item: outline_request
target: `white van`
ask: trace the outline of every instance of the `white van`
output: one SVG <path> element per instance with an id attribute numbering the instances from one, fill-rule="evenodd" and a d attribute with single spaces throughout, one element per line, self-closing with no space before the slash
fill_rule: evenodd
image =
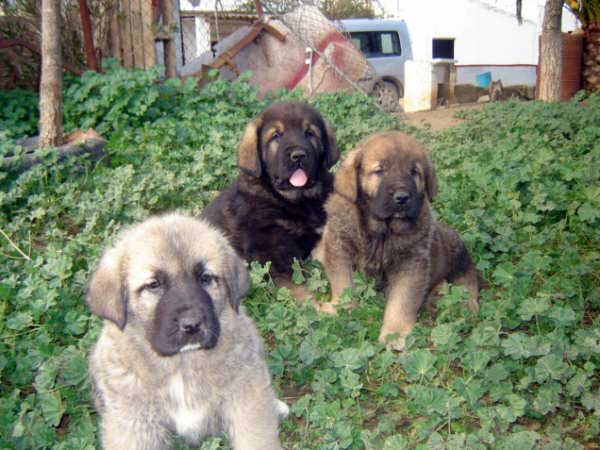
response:
<path id="1" fill-rule="evenodd" d="M 372 93 L 385 111 L 394 111 L 398 106 L 398 101 L 404 94 L 404 62 L 412 58 L 412 52 L 406 24 L 404 20 L 392 19 L 345 19 L 337 21 L 338 28 L 343 32 L 348 34 L 350 39 L 357 48 L 363 53 L 374 70 L 377 78 L 371 81 Z"/>

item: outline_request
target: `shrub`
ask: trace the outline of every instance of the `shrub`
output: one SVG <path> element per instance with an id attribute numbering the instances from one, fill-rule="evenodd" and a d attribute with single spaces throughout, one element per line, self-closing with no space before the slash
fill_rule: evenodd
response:
<path id="1" fill-rule="evenodd" d="M 580 448 L 598 441 L 600 405 L 598 370 L 600 361 L 598 225 L 600 206 L 600 96 L 591 97 L 586 104 L 498 103 L 470 115 L 466 124 L 438 134 L 410 129 L 377 109 L 371 101 L 359 95 L 336 93 L 311 100 L 335 128 L 340 146 L 346 152 L 368 133 L 397 127 L 416 134 L 431 150 L 441 185 L 435 206 L 440 218 L 460 230 L 485 278 L 480 315 L 472 317 L 461 304 L 464 292 L 451 287 L 440 302 L 436 320 L 423 313 L 402 354 L 392 353 L 376 342 L 384 300 L 371 281 L 357 273 L 352 293 L 358 307 L 337 317 L 320 317 L 310 304 L 298 304 L 285 289 L 277 290 L 266 276 L 268 268 L 252 263 L 253 291 L 245 303 L 267 343 L 269 364 L 281 397 L 291 405 L 292 417 L 281 424 L 284 446 L 295 449 L 434 448 Z M 122 227 L 155 213 L 173 209 L 198 214 L 209 199 L 235 177 L 235 152 L 245 124 L 273 100 L 301 97 L 298 92 L 283 92 L 261 100 L 247 83 L 213 82 L 200 92 L 190 81 L 157 83 L 157 72 L 126 71 L 111 66 L 105 75 L 87 74 L 65 89 L 65 123 L 67 129 L 94 127 L 108 137 L 107 158 L 94 163 L 80 156 L 59 163 L 50 151 L 42 163 L 23 173 L 16 168 L 0 172 L 0 448 L 96 448 L 98 419 L 91 407 L 85 359 L 101 325 L 83 304 L 87 282 L 100 254 Z M 326 295 L 327 285 L 323 271 L 315 264 L 295 265 L 295 278 L 304 279 L 317 296 Z M 9 134 L 0 134 L 0 154 L 16 150 Z M 205 442 L 203 450 L 226 448 L 225 438 Z"/>

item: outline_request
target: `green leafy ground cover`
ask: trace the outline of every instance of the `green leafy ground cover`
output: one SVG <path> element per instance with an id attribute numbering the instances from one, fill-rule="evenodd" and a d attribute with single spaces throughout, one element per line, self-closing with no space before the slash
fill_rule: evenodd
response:
<path id="1" fill-rule="evenodd" d="M 436 206 L 439 218 L 455 226 L 468 244 L 487 284 L 478 317 L 471 316 L 463 306 L 463 291 L 449 288 L 434 318 L 424 313 L 403 354 L 389 352 L 376 342 L 384 303 L 370 281 L 357 274 L 353 294 L 360 306 L 335 318 L 319 316 L 311 306 L 298 304 L 285 290 L 276 290 L 265 275 L 267 268 L 252 264 L 253 291 L 245 303 L 265 339 L 276 389 L 291 407 L 292 415 L 282 425 L 281 438 L 288 449 L 462 449 L 597 448 L 600 440 L 600 274 L 600 95 L 583 104 L 497 103 L 471 114 L 466 124 L 439 134 L 411 129 L 379 111 L 359 95 L 337 94 L 318 97 L 314 103 L 335 127 L 342 151 L 347 151 L 365 134 L 398 127 L 417 135 L 431 150 L 441 184 Z M 64 109 L 66 130 L 93 127 L 109 139 L 107 157 L 95 164 L 81 157 L 59 163 L 50 151 L 43 163 L 24 173 L 14 168 L 0 170 L 0 259 L 0 448 L 93 448 L 97 447 L 97 417 L 91 408 L 85 358 L 101 324 L 89 314 L 83 302 L 88 278 L 100 254 L 120 229 L 153 213 L 174 209 L 195 214 L 235 176 L 235 150 L 245 124 L 276 98 L 300 98 L 297 93 L 281 93 L 261 101 L 247 83 L 214 82 L 199 93 L 192 82 L 157 84 L 158 72 L 130 72 L 112 66 L 106 75 L 90 73 L 67 84 Z M 0 93 L 0 153 L 15 152 L 11 138 L 35 131 L 36 97 Z M 327 289 L 324 273 L 310 263 L 294 272 L 320 297 Z M 224 437 L 205 442 L 203 450 L 227 448 Z"/>

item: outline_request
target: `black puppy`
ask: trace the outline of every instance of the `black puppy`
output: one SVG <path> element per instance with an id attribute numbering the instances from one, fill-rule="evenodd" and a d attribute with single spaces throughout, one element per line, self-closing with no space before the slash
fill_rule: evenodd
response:
<path id="1" fill-rule="evenodd" d="M 332 190 L 333 178 L 329 171 L 339 158 L 339 152 L 334 135 L 317 110 L 306 104 L 295 102 L 282 102 L 271 105 L 258 117 L 248 124 L 239 147 L 238 156 L 239 175 L 235 182 L 218 195 L 206 208 L 201 216 L 223 231 L 239 254 L 247 260 L 256 260 L 262 263 L 271 261 L 272 276 L 279 284 L 288 285 L 293 257 L 302 260 L 307 258 L 318 241 L 326 218 L 323 203 Z"/>

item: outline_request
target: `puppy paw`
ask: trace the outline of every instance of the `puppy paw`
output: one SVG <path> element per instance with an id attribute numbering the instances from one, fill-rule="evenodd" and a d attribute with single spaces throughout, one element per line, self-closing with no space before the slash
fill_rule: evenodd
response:
<path id="1" fill-rule="evenodd" d="M 469 299 L 468 308 L 469 309 L 471 313 L 476 314 L 478 313 L 480 309 L 480 305 L 477 297 Z"/>
<path id="2" fill-rule="evenodd" d="M 315 308 L 320 312 L 335 316 L 336 315 L 338 314 L 335 304 L 331 302 L 327 302 L 325 303 L 315 303 Z"/>
<path id="3" fill-rule="evenodd" d="M 312 293 L 303 285 L 298 285 L 292 282 L 292 280 L 279 276 L 274 276 L 273 279 L 274 282 L 278 288 L 287 288 L 290 292 L 298 301 L 302 302 L 307 301 L 311 297 Z"/>
<path id="4" fill-rule="evenodd" d="M 406 343 L 406 336 L 398 336 L 398 333 L 384 333 L 382 332 L 379 337 L 378 341 L 385 344 L 387 349 L 399 352 L 401 352 L 404 350 Z"/>
<path id="5" fill-rule="evenodd" d="M 281 400 L 277 399 L 275 401 L 275 411 L 279 419 L 282 420 L 288 417 L 290 412 L 288 405 Z"/>

